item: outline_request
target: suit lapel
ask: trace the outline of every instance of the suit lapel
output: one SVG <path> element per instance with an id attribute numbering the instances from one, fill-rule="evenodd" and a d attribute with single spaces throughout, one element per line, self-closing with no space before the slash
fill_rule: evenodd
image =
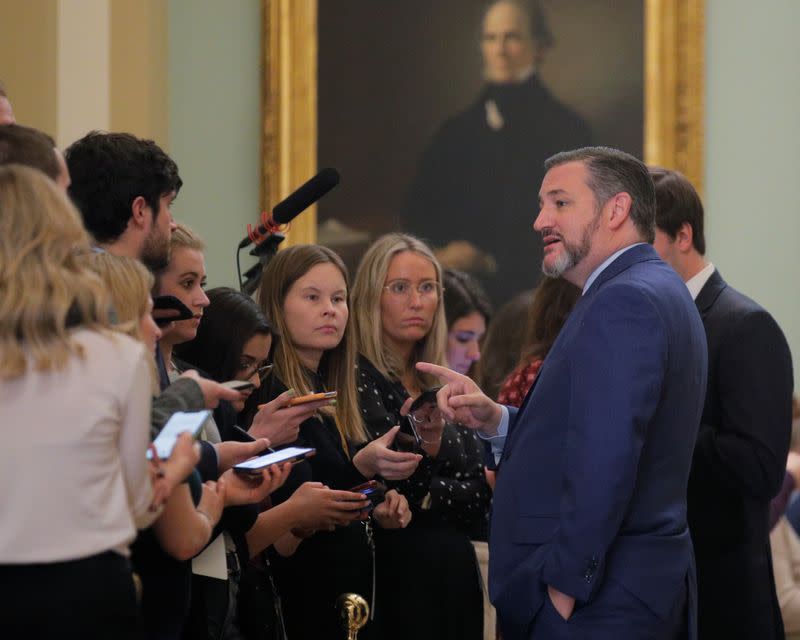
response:
<path id="1" fill-rule="evenodd" d="M 696 307 L 703 317 L 716 301 L 719 296 L 727 285 L 719 272 L 716 268 L 700 291 L 695 300 Z"/>
<path id="2" fill-rule="evenodd" d="M 579 299 L 566 321 L 550 352 L 555 352 L 561 348 L 560 344 L 564 338 L 564 329 L 582 313 L 580 309 L 591 297 L 603 283 L 618 275 L 636 263 L 651 260 L 660 260 L 652 245 L 643 243 L 632 247 L 621 255 L 603 270 L 585 293 Z M 504 447 L 503 459 L 512 447 L 512 438 L 531 399 L 537 384 L 541 378 L 546 367 L 548 358 L 546 357 L 535 379 L 518 410 L 516 417 L 510 424 Z"/>

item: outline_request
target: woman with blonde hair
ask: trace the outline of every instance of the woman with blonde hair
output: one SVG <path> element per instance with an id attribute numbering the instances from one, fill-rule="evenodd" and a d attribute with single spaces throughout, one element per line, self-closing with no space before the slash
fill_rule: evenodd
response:
<path id="1" fill-rule="evenodd" d="M 352 298 L 359 357 L 357 382 L 362 416 L 371 438 L 386 438 L 404 420 L 414 420 L 423 457 L 415 474 L 395 486 L 408 498 L 415 516 L 408 530 L 377 535 L 378 569 L 392 575 L 395 592 L 385 593 L 386 603 L 380 600 L 378 606 L 388 612 L 385 626 L 391 631 L 385 638 L 478 639 L 483 634 L 481 580 L 470 536 L 486 522 L 489 496 L 479 451 L 465 444 L 464 436 L 452 425 L 446 425 L 437 408 L 423 416 L 406 416 L 412 399 L 439 383 L 414 367 L 419 360 L 444 364 L 447 335 L 441 268 L 428 245 L 408 234 L 391 233 L 379 238 L 364 254 L 355 279 Z M 393 599 L 414 592 L 416 606 L 413 616 L 392 604 Z"/>
<path id="2" fill-rule="evenodd" d="M 137 529 L 149 525 L 154 516 L 150 509 L 152 494 L 145 452 L 149 443 L 150 393 L 150 357 L 141 343 L 109 330 L 109 298 L 100 279 L 77 256 L 90 250 L 90 242 L 77 212 L 53 182 L 36 170 L 12 165 L 0 168 L 0 425 L 9 430 L 0 449 L 0 483 L 9 489 L 0 504 L 0 599 L 4 608 L 3 630 L 11 637 L 52 637 L 66 635 L 89 637 L 140 638 L 134 591 L 128 554 Z"/>
<path id="3" fill-rule="evenodd" d="M 338 255 L 323 246 L 301 244 L 279 252 L 264 272 L 259 293 L 259 303 L 276 328 L 272 374 L 249 400 L 252 407 L 286 393 L 288 387 L 296 397 L 320 391 L 337 391 L 336 402 L 323 401 L 309 404 L 309 416 L 301 425 L 295 446 L 314 447 L 317 455 L 296 466 L 285 486 L 273 495 L 275 502 L 285 500 L 305 481 L 321 482 L 335 490 L 349 490 L 378 475 L 396 480 L 410 476 L 421 456 L 391 451 L 387 446 L 393 436 L 369 441 L 360 416 L 355 381 L 355 346 L 349 318 L 347 270 Z M 375 567 L 371 549 L 371 521 L 362 522 L 365 504 L 360 493 L 353 492 L 340 518 L 339 527 L 331 531 L 295 531 L 276 548 L 285 558 L 277 557 L 274 565 L 283 602 L 289 638 L 329 638 L 341 633 L 334 604 L 341 593 L 356 592 L 368 599 L 391 584 L 373 580 Z M 381 528 L 403 528 L 411 519 L 405 497 L 388 490 L 385 501 L 374 508 L 372 519 Z M 359 635 L 365 638 L 386 638 L 381 620 L 381 608 L 377 607 L 378 619 L 369 622 Z"/>

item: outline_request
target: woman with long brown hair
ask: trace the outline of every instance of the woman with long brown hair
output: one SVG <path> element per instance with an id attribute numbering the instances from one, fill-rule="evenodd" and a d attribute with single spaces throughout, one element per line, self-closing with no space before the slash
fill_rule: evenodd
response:
<path id="1" fill-rule="evenodd" d="M 258 404 L 274 399 L 290 390 L 297 396 L 323 391 L 337 391 L 337 400 L 308 404 L 310 416 L 301 424 L 296 445 L 316 448 L 316 455 L 296 466 L 285 486 L 272 496 L 277 503 L 285 499 L 305 481 L 317 481 L 339 490 L 350 489 L 380 474 L 384 478 L 400 479 L 411 475 L 421 456 L 389 450 L 389 437 L 370 441 L 360 416 L 355 380 L 355 346 L 349 319 L 347 270 L 338 255 L 323 246 L 299 245 L 279 252 L 264 271 L 258 302 L 276 328 L 272 374 L 249 400 L 249 415 L 253 415 Z M 277 574 L 289 638 L 332 638 L 341 632 L 334 605 L 340 594 L 354 591 L 371 601 L 373 593 L 382 591 L 383 585 L 374 583 L 374 561 L 370 547 L 372 533 L 370 520 L 363 521 L 365 504 L 360 493 L 348 493 L 350 502 L 339 518 L 339 527 L 332 531 L 295 531 L 275 545 L 280 554 L 273 565 Z M 403 528 L 411 518 L 404 496 L 389 490 L 385 502 L 375 507 L 371 518 L 379 528 Z M 379 619 L 371 621 L 359 635 L 365 638 L 384 638 Z"/>

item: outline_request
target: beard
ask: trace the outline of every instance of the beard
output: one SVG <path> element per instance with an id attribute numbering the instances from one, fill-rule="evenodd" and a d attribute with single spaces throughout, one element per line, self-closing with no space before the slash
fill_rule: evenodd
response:
<path id="1" fill-rule="evenodd" d="M 170 235 L 162 236 L 157 233 L 155 226 L 146 237 L 142 251 L 141 260 L 150 271 L 155 273 L 164 269 L 168 266 L 170 257 Z"/>
<path id="2" fill-rule="evenodd" d="M 561 277 L 564 273 L 578 265 L 590 252 L 592 244 L 592 237 L 599 224 L 599 218 L 600 212 L 598 212 L 592 220 L 588 223 L 584 229 L 580 243 L 572 244 L 567 242 L 562 236 L 558 236 L 563 246 L 563 250 L 549 266 L 544 259 L 542 262 L 542 272 L 547 276 L 553 278 Z M 544 229 L 543 234 L 544 236 L 549 229 Z"/>

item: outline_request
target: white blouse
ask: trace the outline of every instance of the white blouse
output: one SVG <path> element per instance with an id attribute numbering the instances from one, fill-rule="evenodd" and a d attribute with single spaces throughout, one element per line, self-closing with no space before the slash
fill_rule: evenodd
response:
<path id="1" fill-rule="evenodd" d="M 80 559 L 112 549 L 126 556 L 138 529 L 149 525 L 155 517 L 149 511 L 152 494 L 146 457 L 149 435 L 152 382 L 145 346 L 123 335 L 77 329 L 71 337 L 84 347 L 84 358 L 72 357 L 61 371 L 37 372 L 31 365 L 24 376 L 0 383 L 0 482 L 4 494 L 0 500 L 0 564 L 41 563 Z"/>

